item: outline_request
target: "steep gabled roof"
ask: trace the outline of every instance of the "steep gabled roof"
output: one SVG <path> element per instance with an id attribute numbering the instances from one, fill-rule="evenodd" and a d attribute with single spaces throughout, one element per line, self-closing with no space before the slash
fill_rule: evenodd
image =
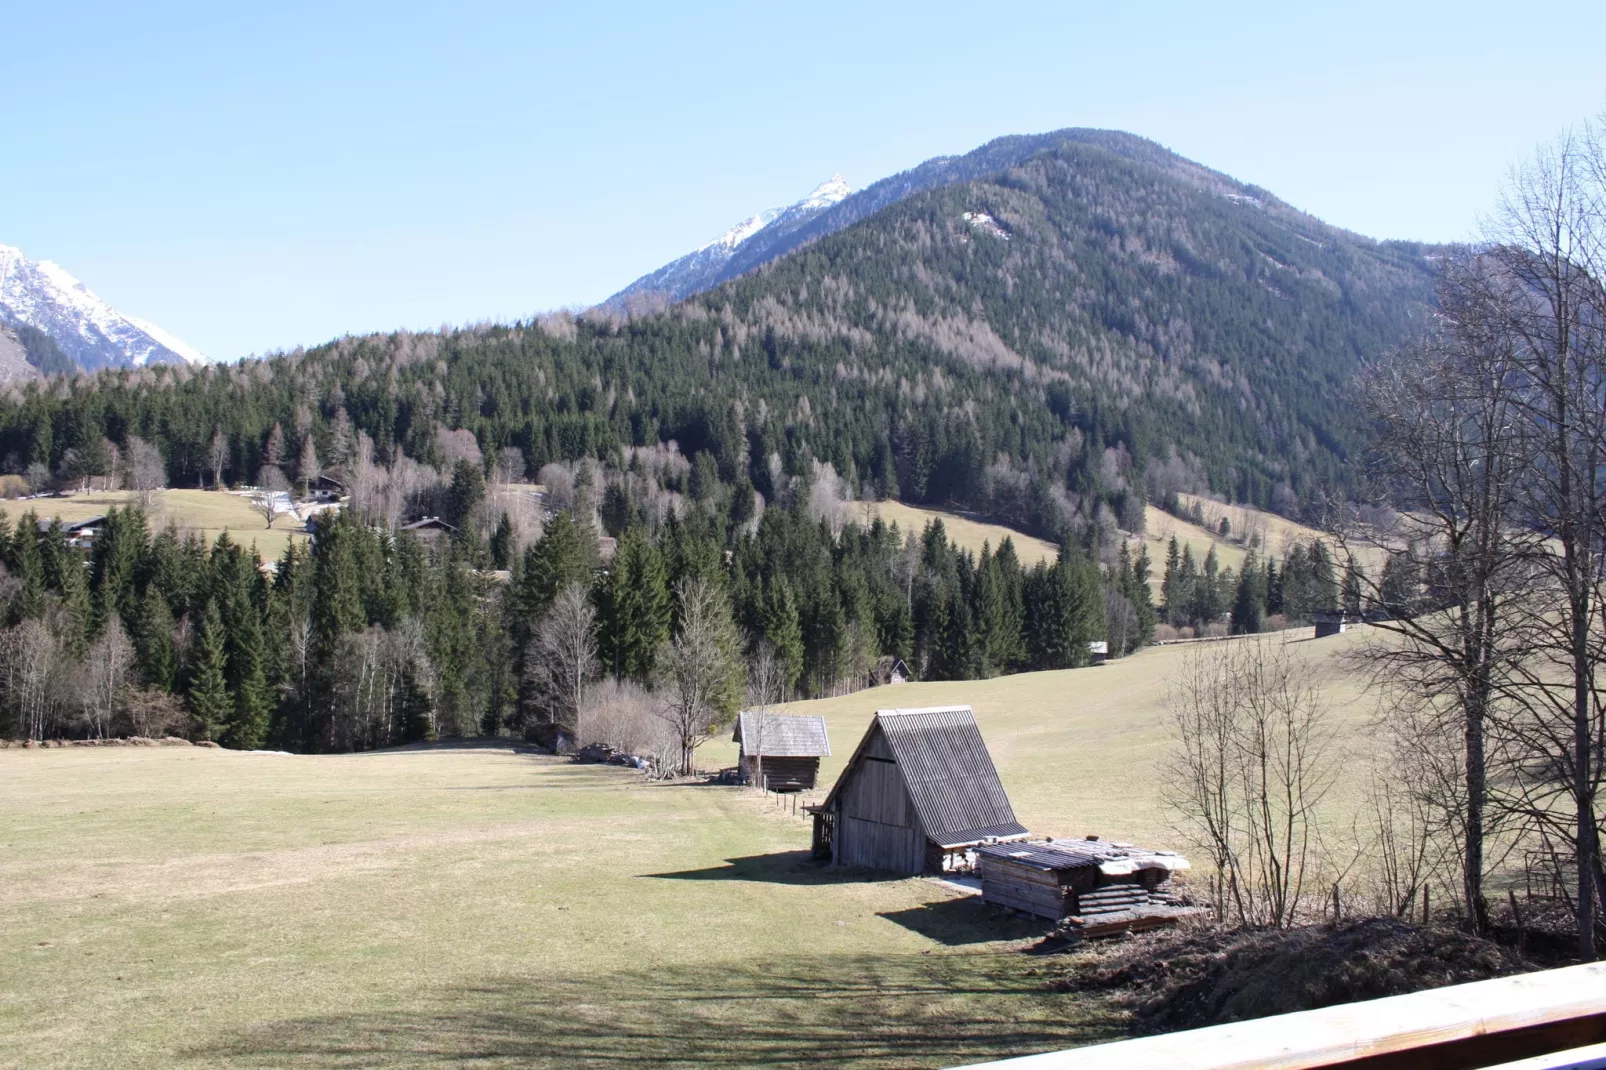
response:
<path id="1" fill-rule="evenodd" d="M 1027 835 L 1027 830 L 1017 821 L 970 706 L 880 710 L 850 762 L 822 806 L 829 807 L 878 729 L 885 735 L 926 835 L 940 846 L 948 847 L 990 839 Z"/>
<path id="2" fill-rule="evenodd" d="M 790 716 L 766 712 L 742 711 L 739 715 L 732 741 L 744 743 L 743 752 L 748 753 L 748 741 L 752 744 L 753 752 L 769 757 L 811 757 L 828 756 L 831 752 L 824 718 L 820 716 Z"/>

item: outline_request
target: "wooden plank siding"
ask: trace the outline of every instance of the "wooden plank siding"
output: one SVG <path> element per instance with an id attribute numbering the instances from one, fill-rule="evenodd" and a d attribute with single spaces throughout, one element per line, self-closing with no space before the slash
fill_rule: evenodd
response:
<path id="1" fill-rule="evenodd" d="M 766 756 L 761 757 L 747 756 L 742 759 L 743 776 L 749 784 L 767 786 L 768 790 L 780 792 L 789 792 L 813 789 L 816 785 L 820 760 L 816 757 Z M 763 784 L 758 784 L 761 776 Z"/>

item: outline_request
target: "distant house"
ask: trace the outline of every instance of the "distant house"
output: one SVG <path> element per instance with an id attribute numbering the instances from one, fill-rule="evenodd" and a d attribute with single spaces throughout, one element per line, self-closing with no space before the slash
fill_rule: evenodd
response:
<path id="1" fill-rule="evenodd" d="M 1318 612 L 1313 615 L 1315 627 L 1315 638 L 1322 638 L 1346 633 L 1354 622 L 1345 611 L 1335 612 Z"/>
<path id="2" fill-rule="evenodd" d="M 1109 645 L 1107 641 L 1090 641 L 1088 645 L 1089 655 L 1089 663 L 1095 665 L 1104 664 L 1109 658 Z"/>
<path id="3" fill-rule="evenodd" d="M 58 524 L 69 545 L 83 549 L 91 545 L 106 520 L 105 515 L 97 515 L 85 519 L 74 521 L 61 521 L 56 518 L 48 518 L 37 520 L 40 532 L 48 532 L 52 526 Z"/>
<path id="4" fill-rule="evenodd" d="M 871 671 L 871 676 L 876 685 L 902 684 L 912 679 L 912 674 L 904 661 L 894 656 L 885 655 L 877 660 Z"/>
<path id="5" fill-rule="evenodd" d="M 772 791 L 789 792 L 813 789 L 817 783 L 820 758 L 831 754 L 824 718 L 819 716 L 788 716 L 769 712 L 741 711 L 732 740 L 742 745 L 739 766 L 745 783 L 762 784 Z"/>
<path id="6" fill-rule="evenodd" d="M 982 844 L 1022 839 L 1029 833 L 1016 819 L 969 706 L 879 711 L 826 800 L 814 809 L 814 854 L 834 865 L 855 866 L 906 873 L 965 871 L 975 863 L 975 849 Z"/>
<path id="7" fill-rule="evenodd" d="M 407 532 L 427 542 L 433 542 L 444 536 L 448 536 L 456 533 L 456 528 L 437 517 L 429 516 L 401 526 L 399 530 L 403 532 Z"/>

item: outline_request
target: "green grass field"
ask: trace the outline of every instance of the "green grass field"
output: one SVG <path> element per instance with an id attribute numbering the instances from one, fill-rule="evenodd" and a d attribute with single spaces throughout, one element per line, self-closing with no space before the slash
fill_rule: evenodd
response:
<path id="1" fill-rule="evenodd" d="M 341 756 L 294 756 L 180 748 L 0 750 L 0 1067 L 766 1065 L 939 1066 L 1105 1040 L 1120 1026 L 1100 1003 L 1044 992 L 1033 958 L 1018 954 L 1043 926 L 997 914 L 933 881 L 821 870 L 806 861 L 809 825 L 741 788 L 647 784 L 632 773 L 486 747 L 441 747 Z M 1169 646 L 1101 667 L 959 684 L 908 684 L 800 706 L 828 717 L 834 753 L 823 773 L 834 780 L 874 708 L 971 702 L 1021 819 L 1037 833 L 1088 834 L 1174 846 L 1157 790 L 1156 764 L 1164 752 L 1164 683 L 1187 648 Z M 1360 641 L 1354 635 L 1295 647 L 1337 707 L 1347 740 L 1360 735 L 1369 709 L 1336 657 Z M 704 747 L 704 767 L 731 763 L 735 749 L 723 740 Z"/>
<path id="2" fill-rule="evenodd" d="M 198 532 L 209 544 L 226 530 L 235 541 L 247 546 L 255 545 L 265 561 L 277 560 L 290 539 L 305 539 L 294 517 L 280 516 L 269 530 L 262 517 L 251 509 L 246 499 L 238 495 L 212 491 L 169 489 L 158 494 L 151 510 L 150 525 L 154 533 L 172 522 L 183 532 Z M 67 498 L 47 498 L 22 501 L 0 501 L 0 512 L 14 523 L 23 513 L 32 510 L 42 519 L 57 517 L 66 522 L 83 520 L 132 503 L 135 498 L 129 491 L 79 493 Z"/>

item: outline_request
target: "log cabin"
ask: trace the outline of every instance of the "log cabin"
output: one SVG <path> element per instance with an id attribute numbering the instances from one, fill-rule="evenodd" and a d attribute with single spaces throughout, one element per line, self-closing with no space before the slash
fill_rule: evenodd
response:
<path id="1" fill-rule="evenodd" d="M 793 792 L 813 789 L 817 783 L 820 758 L 831 754 L 824 718 L 819 716 L 788 716 L 769 712 L 741 711 L 737 720 L 732 740 L 741 745 L 739 764 L 743 783 L 763 786 L 772 791 Z"/>
<path id="2" fill-rule="evenodd" d="M 824 803 L 814 808 L 814 856 L 838 866 L 854 866 L 912 874 L 967 872 L 975 865 L 975 849 L 982 844 L 1023 839 L 1029 833 L 1016 819 L 970 706 L 879 711 Z"/>

